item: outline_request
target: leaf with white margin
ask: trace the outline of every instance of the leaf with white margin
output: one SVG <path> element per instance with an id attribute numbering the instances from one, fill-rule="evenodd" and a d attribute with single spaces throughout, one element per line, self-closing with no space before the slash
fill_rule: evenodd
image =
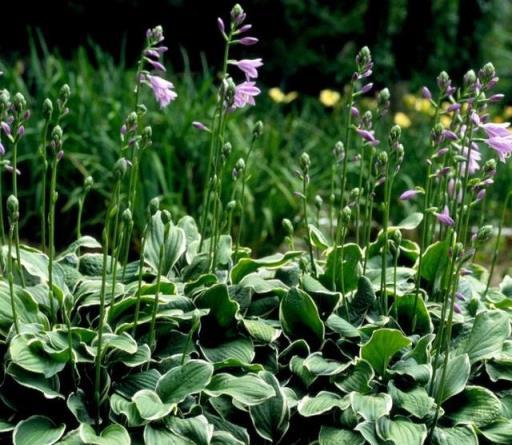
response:
<path id="1" fill-rule="evenodd" d="M 14 445 L 51 445 L 57 442 L 62 436 L 65 430 L 65 423 L 58 426 L 48 417 L 38 415 L 34 415 L 18 423 L 15 428 L 13 434 L 13 441 Z"/>
<path id="2" fill-rule="evenodd" d="M 389 441 L 395 445 L 423 445 L 427 436 L 427 430 L 426 425 L 413 423 L 408 419 L 404 417 L 398 417 L 392 420 L 386 417 L 382 417 L 376 421 L 376 430 L 379 437 L 386 441 Z"/>
<path id="3" fill-rule="evenodd" d="M 434 431 L 433 437 L 435 445 L 478 445 L 478 439 L 473 428 L 466 426 L 457 426 L 449 428 L 436 427 Z"/>
<path id="4" fill-rule="evenodd" d="M 359 433 L 347 430 L 341 429 L 325 426 L 321 426 L 319 437 L 319 445 L 364 445 L 364 439 Z"/>
<path id="5" fill-rule="evenodd" d="M 130 445 L 131 441 L 130 437 L 126 429 L 122 425 L 116 424 L 112 424 L 106 427 L 98 436 L 92 426 L 85 424 L 80 424 L 80 437 L 82 441 L 89 445 Z"/>
<path id="6" fill-rule="evenodd" d="M 445 415 L 456 424 L 473 424 L 479 427 L 482 427 L 494 422 L 501 416 L 502 408 L 500 400 L 491 391 L 486 388 L 477 386 L 467 386 L 461 394 L 456 398 L 457 402 L 453 408 Z"/>
<path id="7" fill-rule="evenodd" d="M 306 395 L 305 397 L 301 399 L 298 405 L 298 412 L 305 417 L 310 417 L 320 415 L 330 411 L 335 408 L 342 410 L 346 409 L 350 406 L 350 402 L 347 397 L 342 397 L 335 393 L 327 391 L 320 391 L 317 395 L 313 396 Z"/>
<path id="8" fill-rule="evenodd" d="M 245 405 L 250 406 L 256 405 L 275 396 L 275 392 L 273 388 L 255 374 L 248 374 L 238 377 L 225 373 L 219 373 L 213 377 L 204 392 L 213 397 L 217 397 L 222 395 L 226 395 L 231 397 L 235 400 Z"/>
<path id="9" fill-rule="evenodd" d="M 144 389 L 137 392 L 132 398 L 132 400 L 135 404 L 141 418 L 152 421 L 160 419 L 168 415 L 176 404 L 169 404 L 171 403 L 164 404 L 156 392 L 148 389 Z"/>
<path id="10" fill-rule="evenodd" d="M 387 393 L 381 393 L 373 395 L 364 395 L 353 391 L 349 396 L 350 398 L 350 403 L 354 411 L 362 416 L 365 420 L 372 421 L 389 414 L 392 407 L 392 399 Z"/>

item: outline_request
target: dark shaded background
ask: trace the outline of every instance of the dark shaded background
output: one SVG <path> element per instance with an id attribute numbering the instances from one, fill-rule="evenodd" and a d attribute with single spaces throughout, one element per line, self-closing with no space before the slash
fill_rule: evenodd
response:
<path id="1" fill-rule="evenodd" d="M 266 63 L 262 77 L 265 83 L 316 94 L 320 87 L 331 85 L 346 79 L 351 69 L 353 53 L 362 45 L 370 46 L 379 62 L 378 79 L 381 83 L 400 80 L 431 79 L 443 65 L 455 77 L 460 76 L 468 65 L 482 63 L 486 56 L 486 38 L 496 30 L 492 27 L 503 17 L 503 9 L 508 0 L 249 0 L 242 3 L 262 44 L 257 48 Z M 39 29 L 50 49 L 68 57 L 78 48 L 91 40 L 118 57 L 126 51 L 129 62 L 135 58 L 140 48 L 140 37 L 149 26 L 163 24 L 175 67 L 179 71 L 184 66 L 178 47 L 184 48 L 190 56 L 192 69 L 200 69 L 200 52 L 213 62 L 217 61 L 222 41 L 213 37 L 218 14 L 226 17 L 234 2 L 222 0 L 155 0 L 151 1 L 133 0 L 57 0 L 26 2 L 22 1 L 2 2 L 2 23 L 0 27 L 0 54 L 22 55 L 27 53 L 30 44 L 26 34 Z"/>

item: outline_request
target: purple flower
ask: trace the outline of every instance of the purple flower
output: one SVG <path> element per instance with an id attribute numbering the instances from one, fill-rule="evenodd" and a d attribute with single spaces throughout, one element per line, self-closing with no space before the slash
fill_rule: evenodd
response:
<path id="1" fill-rule="evenodd" d="M 493 137 L 508 137 L 512 135 L 507 128 L 511 125 L 507 122 L 508 123 L 486 123 L 479 126 L 484 130 L 488 137 L 492 138 Z"/>
<path id="2" fill-rule="evenodd" d="M 483 200 L 486 194 L 486 189 L 482 189 L 477 193 L 476 200 L 479 201 Z"/>
<path id="3" fill-rule="evenodd" d="M 169 105 L 172 101 L 176 99 L 177 94 L 174 90 L 174 84 L 158 76 L 147 74 L 145 76 L 146 81 L 150 87 L 153 91 L 155 98 L 162 108 L 164 108 Z"/>
<path id="4" fill-rule="evenodd" d="M 429 89 L 425 86 L 423 86 L 422 89 L 422 94 L 423 98 L 428 99 L 428 100 L 432 99 L 432 95 Z"/>
<path id="5" fill-rule="evenodd" d="M 456 292 L 456 294 L 455 294 L 457 299 L 464 302 L 465 298 L 464 294 L 460 292 Z"/>
<path id="6" fill-rule="evenodd" d="M 243 106 L 248 105 L 255 105 L 255 101 L 254 98 L 260 94 L 261 90 L 257 87 L 256 88 L 255 82 L 249 81 L 245 81 L 235 86 L 235 94 L 234 98 L 233 109 L 245 107 Z"/>
<path id="7" fill-rule="evenodd" d="M 1 142 L 0 140 L 0 155 L 4 155 L 5 153 L 5 148 Z"/>
<path id="8" fill-rule="evenodd" d="M 210 130 L 206 125 L 201 122 L 197 121 L 193 121 L 195 122 L 192 122 L 192 126 L 197 129 L 201 131 L 204 131 L 209 132 Z"/>
<path id="9" fill-rule="evenodd" d="M 0 125 L 2 129 L 7 136 L 11 135 L 11 129 L 9 124 L 5 122 L 1 122 Z"/>
<path id="10" fill-rule="evenodd" d="M 501 162 L 505 162 L 506 158 L 509 157 L 512 152 L 512 134 L 506 137 L 498 136 L 491 137 L 484 141 L 487 145 L 496 151 Z"/>
<path id="11" fill-rule="evenodd" d="M 166 69 L 163 65 L 163 64 L 158 61 L 153 60 L 148 58 L 147 61 L 155 70 L 165 72 L 166 70 Z"/>
<path id="12" fill-rule="evenodd" d="M 217 23 L 219 30 L 222 34 L 225 34 L 225 26 L 223 21 L 219 16 L 217 19 Z"/>
<path id="13" fill-rule="evenodd" d="M 453 141 L 457 140 L 458 138 L 457 134 L 450 130 L 445 129 L 442 133 L 445 139 Z"/>
<path id="14" fill-rule="evenodd" d="M 470 116 L 472 121 L 474 125 L 479 126 L 481 122 L 480 121 L 480 117 L 477 113 L 473 111 Z"/>
<path id="15" fill-rule="evenodd" d="M 248 31 L 253 28 L 251 24 L 246 24 L 242 26 L 238 31 L 238 33 L 243 33 Z"/>
<path id="16" fill-rule="evenodd" d="M 373 83 L 368 83 L 361 88 L 360 93 L 363 94 L 368 93 L 373 87 Z"/>
<path id="17" fill-rule="evenodd" d="M 403 201 L 407 201 L 410 200 L 415 197 L 418 193 L 418 191 L 413 189 L 403 192 L 400 196 L 399 199 Z"/>
<path id="18" fill-rule="evenodd" d="M 446 205 L 445 207 L 441 213 L 435 213 L 435 215 L 438 221 L 442 224 L 449 226 L 453 226 L 454 224 L 454 220 L 450 217 L 448 208 Z"/>
<path id="19" fill-rule="evenodd" d="M 24 136 L 25 134 L 25 127 L 22 125 L 18 128 L 17 133 L 20 138 Z"/>
<path id="20" fill-rule="evenodd" d="M 370 145 L 377 145 L 381 142 L 380 141 L 376 139 L 373 132 L 371 131 L 358 128 L 356 131 L 364 140 L 370 143 Z"/>
<path id="21" fill-rule="evenodd" d="M 351 110 L 352 117 L 356 118 L 359 117 L 360 113 L 357 107 L 353 106 L 352 105 Z"/>
<path id="22" fill-rule="evenodd" d="M 454 303 L 454 311 L 459 314 L 462 312 L 461 309 L 460 305 L 458 303 Z"/>
<path id="23" fill-rule="evenodd" d="M 230 61 L 230 64 L 237 66 L 241 71 L 245 73 L 246 77 L 246 80 L 250 81 L 252 79 L 258 77 L 258 73 L 257 69 L 261 67 L 263 64 L 261 57 L 256 59 L 244 59 L 237 61 Z"/>
<path id="24" fill-rule="evenodd" d="M 481 160 L 481 154 L 476 144 L 472 144 L 472 148 L 469 154 L 469 165 L 468 172 L 471 174 L 473 174 L 480 169 L 479 161 Z M 468 152 L 468 148 L 466 145 L 462 150 L 462 154 L 467 160 Z M 465 161 L 462 165 L 463 172 L 465 169 Z"/>
<path id="25" fill-rule="evenodd" d="M 493 103 L 501 101 L 504 97 L 504 94 L 503 94 L 497 93 L 499 94 L 495 94 L 489 97 L 489 102 L 493 102 Z"/>
<path id="26" fill-rule="evenodd" d="M 239 40 L 240 45 L 249 46 L 257 44 L 259 40 L 257 38 L 253 37 L 244 37 Z"/>
<path id="27" fill-rule="evenodd" d="M 449 112 L 458 111 L 461 107 L 462 106 L 458 103 L 453 103 L 448 106 L 446 111 Z"/>

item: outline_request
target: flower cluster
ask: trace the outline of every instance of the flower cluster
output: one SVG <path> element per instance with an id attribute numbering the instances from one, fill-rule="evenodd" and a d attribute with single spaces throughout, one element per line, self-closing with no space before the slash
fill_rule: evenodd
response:
<path id="1" fill-rule="evenodd" d="M 146 32 L 146 47 L 143 53 L 143 58 L 141 62 L 140 71 L 140 81 L 150 87 L 157 101 L 162 108 L 167 107 L 171 102 L 177 98 L 177 93 L 175 92 L 173 83 L 165 79 L 159 75 L 150 73 L 150 71 L 158 72 L 165 72 L 166 68 L 161 61 L 161 56 L 169 49 L 165 46 L 162 46 L 161 43 L 164 39 L 163 31 L 161 25 L 151 29 Z M 151 71 L 144 70 L 144 65 L 149 65 Z"/>

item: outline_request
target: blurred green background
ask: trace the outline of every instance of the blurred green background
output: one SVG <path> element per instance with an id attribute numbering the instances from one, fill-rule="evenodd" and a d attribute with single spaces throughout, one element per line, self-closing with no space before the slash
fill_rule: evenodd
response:
<path id="1" fill-rule="evenodd" d="M 405 165 L 399 180 L 395 181 L 395 195 L 422 180 L 424 152 L 428 137 L 431 109 L 418 95 L 422 84 L 435 89 L 435 78 L 442 69 L 448 71 L 457 85 L 467 68 L 477 69 L 487 61 L 493 62 L 501 79 L 498 90 L 512 97 L 512 2 L 505 0 L 347 0 L 342 1 L 298 0 L 256 0 L 243 3 L 260 44 L 238 54 L 250 57 L 263 57 L 265 64 L 258 79 L 263 91 L 255 106 L 231 117 L 228 132 L 234 151 L 229 161 L 233 164 L 246 150 L 254 122 L 260 118 L 265 124 L 264 136 L 259 142 L 250 165 L 246 204 L 248 223 L 244 241 L 261 254 L 273 250 L 282 240 L 281 219 L 285 217 L 292 219 L 300 212 L 293 191 L 299 188 L 294 172 L 298 156 L 305 149 L 312 158 L 312 192 L 328 200 L 331 148 L 341 135 L 344 86 L 353 71 L 354 55 L 363 44 L 371 47 L 375 63 L 373 79 L 377 90 L 387 85 L 392 93 L 392 110 L 378 130 L 383 138 L 393 120 L 404 127 Z M 0 34 L 0 87 L 25 93 L 32 109 L 31 127 L 20 149 L 22 230 L 25 240 L 37 242 L 39 228 L 38 211 L 41 164 L 37 155 L 38 135 L 42 124 L 40 109 L 44 97 L 56 97 L 63 82 L 70 83 L 73 94 L 65 124 L 65 160 L 59 168 L 59 196 L 58 245 L 73 240 L 77 199 L 84 176 L 92 175 L 97 182 L 85 208 L 84 232 L 96 235 L 100 232 L 106 200 L 110 192 L 111 168 L 120 151 L 119 129 L 129 110 L 135 73 L 133 67 L 142 44 L 145 28 L 162 23 L 170 51 L 167 56 L 168 78 L 174 82 L 180 98 L 162 113 L 148 94 L 143 98 L 149 109 L 148 120 L 154 127 L 154 145 L 144 158 L 141 173 L 139 208 L 136 217 L 140 227 L 147 201 L 158 194 L 177 217 L 187 213 L 198 216 L 208 157 L 208 136 L 191 128 L 194 120 L 209 121 L 215 99 L 215 89 L 223 42 L 217 31 L 216 16 L 227 18 L 232 2 L 187 1 L 60 1 L 38 2 L 28 9 L 22 2 L 9 2 L 3 16 L 20 18 L 4 21 Z M 489 216 L 492 220 L 510 183 L 510 168 L 500 165 L 498 180 L 489 200 Z M 501 122 L 512 117 L 512 108 L 505 102 L 496 108 L 494 119 Z M 393 213 L 395 220 L 413 205 L 394 202 Z M 363 110 L 375 107 L 373 91 L 362 105 Z M 225 181 L 225 200 L 229 200 L 232 184 L 229 179 Z"/>

